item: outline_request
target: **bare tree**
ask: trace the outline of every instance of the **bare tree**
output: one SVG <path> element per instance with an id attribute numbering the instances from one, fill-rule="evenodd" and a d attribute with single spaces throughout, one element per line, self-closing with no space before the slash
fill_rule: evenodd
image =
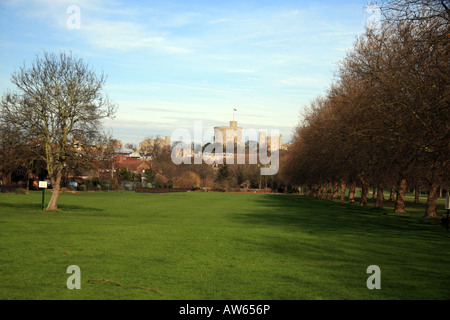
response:
<path id="1" fill-rule="evenodd" d="M 385 20 L 390 21 L 399 21 L 420 22 L 428 20 L 437 20 L 440 24 L 444 24 L 450 22 L 450 1 L 446 0 L 400 0 L 402 1 L 394 0 L 383 0 L 378 2 Z"/>
<path id="2" fill-rule="evenodd" d="M 85 151 L 92 154 L 91 149 L 97 145 L 96 139 L 102 135 L 101 120 L 108 117 L 112 118 L 117 108 L 107 97 L 103 90 L 106 78 L 103 74 L 97 75 L 84 61 L 64 52 L 57 54 L 44 52 L 42 56 L 37 55 L 30 68 L 24 65 L 12 74 L 11 81 L 16 86 L 16 91 L 5 94 L 2 100 L 1 108 L 2 121 L 9 123 L 31 140 L 41 141 L 45 149 L 44 159 L 53 189 L 53 193 L 46 210 L 56 210 L 63 170 L 69 162 L 84 159 L 80 155 Z"/>
<path id="3" fill-rule="evenodd" d="M 136 145 L 137 144 L 130 143 L 126 143 L 125 146 L 125 148 L 130 149 L 134 152 L 136 152 L 138 149 Z"/>

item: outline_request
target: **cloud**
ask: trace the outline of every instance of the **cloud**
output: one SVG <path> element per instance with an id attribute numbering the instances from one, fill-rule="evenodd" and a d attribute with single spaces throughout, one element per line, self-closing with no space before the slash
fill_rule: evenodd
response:
<path id="1" fill-rule="evenodd" d="M 55 35 L 62 33 L 66 38 L 71 38 L 83 41 L 93 48 L 124 51 L 130 51 L 144 49 L 151 49 L 159 52 L 171 54 L 180 54 L 192 52 L 192 49 L 178 45 L 174 39 L 170 39 L 165 32 L 151 29 L 151 25 L 146 22 L 153 9 L 140 7 L 126 6 L 115 1 L 95 0 L 64 0 L 58 1 L 46 0 L 23 1 L 9 1 L 5 3 L 10 9 L 14 9 L 20 17 L 28 22 L 35 21 L 53 28 Z M 69 18 L 76 12 L 66 12 L 70 6 L 76 6 L 79 10 L 80 29 L 69 30 L 67 23 Z M 188 22 L 179 17 L 171 21 L 173 25 L 182 25 Z"/>
<path id="2" fill-rule="evenodd" d="M 257 70 L 249 69 L 231 69 L 233 70 L 228 70 L 227 73 L 255 73 L 256 71 Z"/>
<path id="3" fill-rule="evenodd" d="M 146 107 L 142 107 L 138 109 L 141 111 L 148 112 L 167 113 L 178 113 L 180 112 L 179 110 L 164 108 L 160 108 Z"/>
<path id="4" fill-rule="evenodd" d="M 302 87 L 316 87 L 325 86 L 329 84 L 331 80 L 327 77 L 322 76 L 315 74 L 310 74 L 312 75 L 304 76 L 298 76 L 292 77 L 285 79 L 280 80 L 280 83 L 287 86 Z"/>
<path id="5" fill-rule="evenodd" d="M 133 22 L 123 21 L 118 21 L 98 20 L 84 20 L 82 27 L 83 33 L 88 43 L 93 47 L 111 49 L 122 51 L 131 51 L 139 49 L 153 49 L 157 51 L 172 54 L 183 53 L 187 53 L 193 50 L 181 47 L 174 44 L 166 38 L 155 33 L 145 29 L 142 25 Z"/>
<path id="6" fill-rule="evenodd" d="M 71 49 L 110 76 L 104 90 L 120 105 L 117 120 L 111 122 L 119 136 L 163 134 L 175 125 L 192 125 L 192 118 L 204 118 L 205 123 L 226 124 L 232 117 L 232 107 L 237 105 L 239 112 L 235 114 L 239 123 L 258 128 L 272 124 L 284 126 L 296 125 L 298 109 L 324 90 L 330 82 L 332 64 L 343 56 L 343 52 L 353 41 L 353 37 L 361 28 L 361 12 L 347 4 L 319 6 L 314 2 L 263 3 L 249 2 L 237 5 L 226 3 L 197 3 L 178 1 L 144 3 L 139 1 L 127 2 L 116 0 L 16 0 L 0 0 L 10 20 L 3 23 L 10 26 L 11 33 L 20 32 L 20 37 L 9 37 L 7 32 L 0 41 L 0 47 L 12 46 L 1 51 L 23 57 L 29 51 L 44 48 Z M 81 29 L 72 30 L 67 29 L 68 14 L 66 10 L 69 5 L 77 5 L 81 11 Z M 34 39 L 22 35 L 27 33 L 36 35 Z"/>
<path id="7" fill-rule="evenodd" d="M 230 19 L 222 18 L 218 19 L 208 21 L 209 24 L 217 24 L 224 23 L 230 21 Z"/>

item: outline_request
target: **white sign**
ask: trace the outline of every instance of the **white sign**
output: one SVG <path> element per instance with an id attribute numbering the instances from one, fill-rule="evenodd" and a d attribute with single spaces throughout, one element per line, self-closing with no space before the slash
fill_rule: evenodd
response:
<path id="1" fill-rule="evenodd" d="M 47 181 L 39 181 L 39 188 L 47 188 Z"/>

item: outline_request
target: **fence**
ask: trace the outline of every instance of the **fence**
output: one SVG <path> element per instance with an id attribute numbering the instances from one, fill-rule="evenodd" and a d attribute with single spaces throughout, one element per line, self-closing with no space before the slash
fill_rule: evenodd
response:
<path id="1" fill-rule="evenodd" d="M 138 188 L 152 188 L 152 184 L 150 183 L 132 182 L 125 181 L 121 181 L 120 183 L 119 181 L 119 189 L 127 191 L 135 191 L 137 187 Z"/>
<path id="2" fill-rule="evenodd" d="M 78 185 L 75 189 L 79 191 L 107 191 L 116 190 L 135 191 L 136 188 L 142 187 L 146 187 L 152 188 L 152 184 L 150 183 L 133 182 L 123 181 L 116 182 L 110 181 L 103 181 L 100 183 L 91 183 L 89 182 L 84 184 Z M 69 189 L 73 189 L 70 186 Z"/>
<path id="3" fill-rule="evenodd" d="M 135 190 L 135 192 L 140 193 L 161 193 L 180 192 L 186 192 L 194 190 L 191 188 L 154 188 L 140 187 L 136 187 Z"/>
<path id="4" fill-rule="evenodd" d="M 11 193 L 16 191 L 16 190 L 21 188 L 21 186 L 19 185 L 0 185 L 0 193 Z"/>

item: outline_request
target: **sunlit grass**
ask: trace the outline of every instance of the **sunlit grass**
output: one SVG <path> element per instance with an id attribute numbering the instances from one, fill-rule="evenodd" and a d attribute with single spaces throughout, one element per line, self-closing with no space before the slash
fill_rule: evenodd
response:
<path id="1" fill-rule="evenodd" d="M 293 300 L 302 299 L 450 299 L 450 234 L 439 224 L 439 220 L 423 219 L 423 207 L 411 207 L 407 214 L 393 214 L 391 208 L 379 209 L 310 198 L 297 195 L 281 195 L 210 193 L 137 194 L 132 192 L 112 192 L 61 194 L 57 213 L 40 211 L 41 192 L 32 192 L 28 195 L 0 194 L 0 299 L 273 299 Z M 369 265 L 378 265 L 381 269 L 381 290 L 370 290 L 365 286 L 368 275 L 365 271 Z M 69 290 L 65 284 L 69 275 L 65 271 L 70 264 L 81 268 L 81 290 Z M 88 279 L 105 279 L 121 284 L 122 287 L 110 282 L 89 282 Z M 131 288 L 137 286 L 155 289 L 161 292 Z"/>

